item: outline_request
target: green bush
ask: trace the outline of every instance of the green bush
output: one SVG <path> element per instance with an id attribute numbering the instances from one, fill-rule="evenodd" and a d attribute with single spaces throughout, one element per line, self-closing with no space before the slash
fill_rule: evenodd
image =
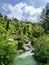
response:
<path id="1" fill-rule="evenodd" d="M 37 25 L 37 23 L 33 28 L 33 35 L 36 39 L 37 38 L 44 34 L 44 30 L 41 25 Z"/>
<path id="2" fill-rule="evenodd" d="M 49 58 L 49 35 L 43 35 L 43 36 L 37 39 L 35 43 L 35 59 L 40 62 L 43 63 L 47 63 L 47 62 Z"/>
<path id="3" fill-rule="evenodd" d="M 16 49 L 17 50 L 16 44 L 11 43 L 13 42 L 9 42 L 6 40 L 1 40 L 0 43 L 0 65 L 8 65 L 13 59 L 15 55 L 15 53 L 17 53 Z"/>

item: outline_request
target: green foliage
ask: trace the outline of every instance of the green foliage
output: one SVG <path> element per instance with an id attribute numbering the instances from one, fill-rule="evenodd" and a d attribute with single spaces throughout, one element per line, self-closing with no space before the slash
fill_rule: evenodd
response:
<path id="1" fill-rule="evenodd" d="M 13 43 L 8 41 L 2 36 L 0 36 L 0 65 L 5 65 L 9 64 L 14 57 L 15 55 L 16 52 L 17 54 L 17 42 L 13 42 Z M 5 34 L 4 33 L 4 35 L 5 35 Z"/>
<path id="2" fill-rule="evenodd" d="M 4 17 L 3 16 L 0 12 L 0 17 Z"/>
<path id="3" fill-rule="evenodd" d="M 9 26 L 9 21 L 7 21 L 6 29 L 8 32 Z"/>
<path id="4" fill-rule="evenodd" d="M 39 37 L 44 34 L 44 29 L 39 25 L 35 25 L 33 28 L 33 36 L 37 38 L 38 37 Z"/>
<path id="5" fill-rule="evenodd" d="M 49 65 L 49 62 L 46 64 L 44 65 Z"/>
<path id="6" fill-rule="evenodd" d="M 23 34 L 26 34 L 27 28 L 28 27 L 24 26 Z"/>
<path id="7" fill-rule="evenodd" d="M 0 64 L 3 65 L 8 65 L 13 59 L 16 53 L 17 55 L 18 51 L 16 51 L 22 49 L 23 45 L 24 44 L 29 42 L 30 39 L 32 43 L 32 44 L 35 48 L 35 57 L 38 61 L 43 62 L 49 60 L 49 35 L 44 35 L 45 33 L 44 28 L 40 25 L 42 24 L 40 24 L 37 23 L 23 22 L 16 19 L 9 20 L 6 15 L 5 17 L 4 15 L 4 18 L 0 12 Z M 48 23 L 46 24 L 45 22 L 45 18 L 42 22 L 45 23 L 43 24 L 42 25 L 44 25 L 45 24 L 47 26 L 45 26 L 46 28 L 49 24 Z M 10 38 L 14 40 L 13 41 L 9 41 L 8 39 Z"/>
<path id="8" fill-rule="evenodd" d="M 43 36 L 37 39 L 36 38 L 35 47 L 35 59 L 40 62 L 43 63 L 47 63 L 47 62 L 49 59 L 49 35 L 43 35 Z"/>

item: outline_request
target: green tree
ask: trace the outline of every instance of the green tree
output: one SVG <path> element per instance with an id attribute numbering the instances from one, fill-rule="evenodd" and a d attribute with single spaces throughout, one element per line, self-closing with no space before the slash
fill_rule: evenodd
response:
<path id="1" fill-rule="evenodd" d="M 6 31 L 8 31 L 9 27 L 9 21 L 8 19 L 6 27 Z"/>
<path id="2" fill-rule="evenodd" d="M 45 8 L 44 8 L 41 14 L 41 19 L 42 25 L 45 30 L 45 33 L 49 33 L 49 4 L 48 2 Z"/>
<path id="3" fill-rule="evenodd" d="M 34 55 L 36 60 L 43 64 L 43 65 L 47 63 L 49 59 L 49 36 L 45 35 L 41 37 L 36 40 L 35 45 L 35 55 Z"/>
<path id="4" fill-rule="evenodd" d="M 23 34 L 26 34 L 27 30 L 27 27 L 25 26 L 24 25 Z"/>
<path id="5" fill-rule="evenodd" d="M 16 48 L 17 50 L 17 45 L 16 47 L 17 42 L 13 42 L 13 43 L 8 41 L 4 38 L 2 34 L 0 36 L 0 65 L 6 65 L 10 64 L 10 63 L 13 59 L 15 55 L 16 52 L 17 54 Z M 5 34 L 4 33 L 4 35 L 5 35 Z"/>
<path id="6" fill-rule="evenodd" d="M 0 17 L 4 17 L 3 16 L 0 12 Z"/>
<path id="7" fill-rule="evenodd" d="M 44 34 L 44 30 L 41 25 L 34 25 L 33 29 L 33 33 L 32 33 L 34 37 L 37 37 L 35 38 L 39 37 Z"/>

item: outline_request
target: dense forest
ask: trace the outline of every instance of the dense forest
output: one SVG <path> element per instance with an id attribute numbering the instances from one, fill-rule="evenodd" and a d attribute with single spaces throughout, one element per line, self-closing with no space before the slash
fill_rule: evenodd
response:
<path id="1" fill-rule="evenodd" d="M 32 47 L 33 45 L 35 49 L 34 52 L 35 53 L 34 56 L 36 60 L 36 61 L 40 62 L 41 65 L 49 65 L 49 2 L 43 10 L 40 17 L 41 18 L 39 22 L 40 23 L 34 23 L 27 21 L 23 22 L 25 21 L 20 21 L 16 19 L 12 18 L 13 19 L 8 19 L 8 17 L 7 16 L 3 16 L 0 12 L 0 65 L 9 65 L 7 64 L 11 65 L 9 64 L 13 62 L 12 61 L 15 56 L 15 55 L 19 54 L 19 50 L 21 50 L 24 44 L 28 44 L 26 43 L 30 41 L 28 40 L 31 40 Z"/>

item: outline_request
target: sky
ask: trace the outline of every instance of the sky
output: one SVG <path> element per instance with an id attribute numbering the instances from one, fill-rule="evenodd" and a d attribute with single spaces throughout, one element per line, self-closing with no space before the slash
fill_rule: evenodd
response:
<path id="1" fill-rule="evenodd" d="M 16 18 L 21 21 L 21 20 L 25 21 L 29 21 L 36 22 L 40 19 L 40 15 L 43 9 L 48 2 L 49 4 L 49 0 L 0 0 L 0 13 L 4 14 L 2 15 L 7 15 L 9 19 L 10 18 L 11 19 L 12 18 Z"/>

